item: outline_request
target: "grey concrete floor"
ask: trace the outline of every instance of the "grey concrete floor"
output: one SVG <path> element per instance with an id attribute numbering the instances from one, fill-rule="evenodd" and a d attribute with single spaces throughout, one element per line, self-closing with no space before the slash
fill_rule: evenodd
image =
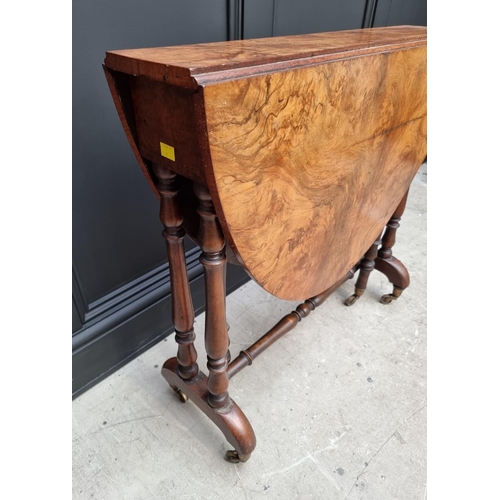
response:
<path id="1" fill-rule="evenodd" d="M 245 499 L 424 500 L 426 496 L 426 165 L 423 165 L 413 182 L 394 253 L 409 269 L 412 283 L 399 300 L 389 305 L 378 303 L 379 296 L 392 290 L 384 275 L 373 272 L 364 296 L 350 309 L 342 304 L 353 291 L 354 280 L 345 283 L 318 309 L 258 358 L 253 365 L 231 379 L 230 394 L 248 416 L 257 436 L 257 447 L 247 464 L 231 464 L 223 460 L 224 451 L 232 448 L 209 419 L 191 403 L 181 404 L 159 372 L 164 360 L 175 355 L 176 347 L 173 336 L 161 342 L 73 402 L 73 498 L 106 500 L 207 499 Z M 233 358 L 299 303 L 276 300 L 251 281 L 227 297 L 227 305 Z M 202 338 L 204 314 L 196 317 L 197 347 L 203 366 L 205 353 Z"/>

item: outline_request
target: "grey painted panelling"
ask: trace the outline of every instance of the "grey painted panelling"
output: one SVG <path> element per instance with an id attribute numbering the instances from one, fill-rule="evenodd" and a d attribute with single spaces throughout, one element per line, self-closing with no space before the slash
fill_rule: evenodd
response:
<path id="1" fill-rule="evenodd" d="M 72 331 L 74 332 L 78 330 L 82 327 L 82 321 L 79 314 L 77 306 L 76 306 L 74 297 L 73 296 L 72 305 Z"/>
<path id="2" fill-rule="evenodd" d="M 73 240 L 74 262 L 85 302 L 90 303 L 136 278 L 166 262 L 166 253 L 158 217 L 158 203 L 143 177 L 126 139 L 109 92 L 101 65 L 106 50 L 203 42 L 225 40 L 227 35 L 226 0 L 212 0 L 208 2 L 186 0 L 182 2 L 155 0 L 136 1 L 130 0 L 111 1 L 87 0 L 73 2 L 73 213 Z"/>
<path id="3" fill-rule="evenodd" d="M 243 34 L 245 39 L 287 35 L 370 27 L 372 21 L 374 27 L 406 24 L 419 25 L 426 25 L 427 7 L 426 0 L 281 0 L 254 0 L 244 2 L 244 23 Z"/>
<path id="4" fill-rule="evenodd" d="M 274 10 L 275 0 L 254 0 L 244 2 L 243 31 L 243 37 L 246 39 L 270 37 L 272 36 L 273 28 Z"/>
<path id="5" fill-rule="evenodd" d="M 427 26 L 427 0 L 378 0 L 376 7 L 374 22 L 374 27 L 378 27 L 400 25 L 410 25 Z"/>
<path id="6" fill-rule="evenodd" d="M 342 0 L 275 0 L 274 25 L 273 36 L 278 36 L 353 29 L 362 27 L 366 0 L 352 0 L 348 1 Z"/>
<path id="7" fill-rule="evenodd" d="M 244 3 L 244 26 L 243 33 L 245 39 L 311 33 L 359 28 L 363 27 L 363 17 L 365 12 L 366 0 L 307 0 L 256 0 Z"/>
<path id="8" fill-rule="evenodd" d="M 242 39 L 242 26 L 243 10 L 244 0 L 227 0 L 227 40 L 238 40 Z"/>

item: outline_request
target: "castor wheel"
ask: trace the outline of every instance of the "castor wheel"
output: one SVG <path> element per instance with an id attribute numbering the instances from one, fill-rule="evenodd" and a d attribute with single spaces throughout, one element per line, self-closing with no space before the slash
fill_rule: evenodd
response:
<path id="1" fill-rule="evenodd" d="M 225 460 L 231 463 L 239 463 L 246 462 L 250 457 L 250 455 L 242 456 L 239 455 L 237 451 L 233 450 L 227 450 L 225 454 Z"/>
<path id="2" fill-rule="evenodd" d="M 225 454 L 225 460 L 232 463 L 239 463 L 240 461 L 240 459 L 238 453 L 234 450 L 227 450 Z"/>
<path id="3" fill-rule="evenodd" d="M 360 289 L 356 287 L 355 288 L 355 293 L 346 299 L 345 304 L 347 306 L 351 306 L 363 295 L 364 291 L 364 289 Z"/>
<path id="4" fill-rule="evenodd" d="M 383 304 L 388 304 L 397 299 L 397 297 L 395 297 L 391 294 L 386 294 L 381 297 L 380 302 Z"/>
<path id="5" fill-rule="evenodd" d="M 345 300 L 345 305 L 348 306 L 352 306 L 359 298 L 360 297 L 354 294 L 353 294 Z"/>
<path id="6" fill-rule="evenodd" d="M 383 304 L 388 304 L 398 299 L 401 295 L 403 291 L 403 290 L 396 287 L 394 287 L 393 293 L 384 295 L 381 297 L 380 302 Z"/>
<path id="7" fill-rule="evenodd" d="M 174 386 L 171 386 L 178 398 L 182 403 L 186 403 L 188 401 L 188 397 L 178 388 Z"/>

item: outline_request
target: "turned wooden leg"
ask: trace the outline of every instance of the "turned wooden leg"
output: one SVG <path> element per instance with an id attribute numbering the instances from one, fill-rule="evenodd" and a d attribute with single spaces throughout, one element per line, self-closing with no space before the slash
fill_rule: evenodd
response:
<path id="1" fill-rule="evenodd" d="M 209 372 L 207 386 L 208 390 L 207 401 L 212 408 L 221 414 L 231 409 L 235 405 L 228 395 L 229 378 L 227 369 L 230 358 L 229 347 L 228 326 L 226 320 L 226 271 L 225 242 L 221 227 L 215 212 L 210 194 L 206 187 L 196 184 L 194 190 L 199 202 L 198 213 L 200 217 L 200 225 L 198 238 L 202 253 L 200 260 L 204 268 L 205 278 L 206 311 L 205 326 L 205 345 L 208 359 L 207 366 Z M 226 460 L 235 463 L 248 460 L 250 453 L 230 449 L 225 456 Z M 251 428 L 243 430 L 243 439 L 253 441 L 255 447 L 255 437 Z"/>
<path id="2" fill-rule="evenodd" d="M 178 388 L 192 400 L 219 428 L 235 449 L 227 452 L 225 458 L 234 463 L 247 461 L 256 445 L 255 434 L 246 416 L 238 406 L 229 396 L 228 391 L 229 379 L 227 371 L 229 360 L 228 350 L 229 342 L 225 308 L 226 259 L 225 254 L 225 240 L 207 187 L 195 184 L 194 190 L 199 202 L 198 212 L 200 219 L 198 239 L 202 252 L 200 260 L 204 267 L 205 277 L 206 307 L 205 342 L 208 358 L 207 365 L 209 372 L 208 377 L 200 371 L 193 379 L 183 379 L 180 375 L 180 361 L 176 358 L 172 358 L 163 363 L 162 374 L 171 385 Z"/>
<path id="3" fill-rule="evenodd" d="M 185 258 L 184 243 L 185 232 L 182 226 L 183 217 L 177 202 L 178 189 L 176 183 L 176 174 L 163 167 L 153 165 L 154 172 L 158 180 L 157 188 L 161 196 L 160 218 L 164 226 L 163 236 L 166 242 L 169 264 L 171 285 L 172 317 L 175 328 L 175 339 L 178 344 L 178 351 L 177 355 L 178 365 L 177 371 L 180 377 L 185 380 L 193 379 L 198 374 L 197 353 L 194 344 L 195 339 L 194 326 L 194 313 Z M 172 387 L 182 402 L 187 402 L 187 396 L 174 384 Z"/>
<path id="4" fill-rule="evenodd" d="M 211 406 L 218 409 L 225 407 L 230 403 L 228 392 L 229 380 L 227 373 L 229 343 L 225 307 L 225 283 L 226 259 L 224 251 L 225 241 L 220 225 L 218 221 L 208 189 L 200 185 L 195 185 L 195 193 L 199 200 L 198 214 L 200 215 L 199 243 L 202 250 L 200 261 L 204 267 L 205 277 L 206 310 L 205 329 L 205 345 L 208 358 L 207 367 L 209 371 L 208 382 L 208 388 L 209 392 L 208 401 Z"/>
<path id="5" fill-rule="evenodd" d="M 345 301 L 345 305 L 350 306 L 354 304 L 363 294 L 366 288 L 369 276 L 375 267 L 375 260 L 377 256 L 377 251 L 381 241 L 381 234 L 371 246 L 360 263 L 360 271 L 355 286 L 355 292 Z"/>
<path id="6" fill-rule="evenodd" d="M 380 298 L 383 304 L 388 304 L 396 299 L 402 294 L 403 290 L 409 286 L 410 280 L 408 271 L 404 265 L 396 258 L 393 255 L 392 249 L 396 241 L 396 232 L 400 225 L 399 223 L 406 206 L 408 193 L 407 191 L 391 218 L 387 223 L 385 232 L 382 240 L 382 244 L 375 262 L 375 268 L 386 276 L 393 285 L 393 293 L 384 295 Z"/>

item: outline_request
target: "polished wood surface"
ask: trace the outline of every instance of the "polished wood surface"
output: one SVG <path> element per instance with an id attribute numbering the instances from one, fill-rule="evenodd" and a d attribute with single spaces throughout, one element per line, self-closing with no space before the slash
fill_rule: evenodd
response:
<path id="1" fill-rule="evenodd" d="M 415 26 L 395 26 L 390 27 L 307 34 L 267 38 L 177 46 L 108 51 L 106 55 L 105 66 L 110 69 L 136 76 L 144 76 L 149 79 L 194 89 L 212 83 L 237 78 L 247 77 L 266 72 L 274 72 L 349 57 L 361 56 L 384 51 L 426 45 L 426 28 Z"/>
<path id="2" fill-rule="evenodd" d="M 204 94 L 212 167 L 207 174 L 221 221 L 232 249 L 255 280 L 274 296 L 289 300 L 300 300 L 329 288 L 359 260 L 380 233 L 409 186 L 426 153 L 426 49 L 421 47 L 412 49 L 338 61 L 327 64 L 233 81 L 204 88 Z"/>

